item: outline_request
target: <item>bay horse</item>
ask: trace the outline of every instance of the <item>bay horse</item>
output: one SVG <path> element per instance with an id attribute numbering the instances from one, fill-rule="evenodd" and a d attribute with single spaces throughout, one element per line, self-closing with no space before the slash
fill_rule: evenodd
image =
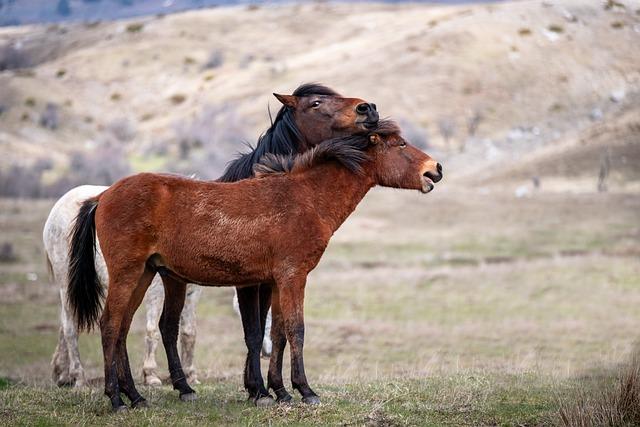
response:
<path id="1" fill-rule="evenodd" d="M 161 275 L 165 288 L 165 307 L 160 324 L 176 314 L 168 310 L 173 301 L 184 302 L 186 282 L 208 286 L 252 286 L 256 283 L 271 283 L 274 296 L 272 335 L 273 346 L 269 370 L 269 387 L 286 399 L 288 395 L 282 382 L 282 354 L 287 341 L 291 344 L 292 386 L 301 393 L 304 403 L 319 403 L 319 398 L 307 382 L 303 362 L 304 324 L 303 307 L 306 276 L 317 265 L 332 235 L 346 219 L 370 189 L 376 185 L 419 190 L 427 194 L 442 177 L 441 164 L 405 141 L 394 123 L 384 121 L 372 134 L 350 136 L 324 141 L 306 153 L 282 155 L 266 154 L 253 168 L 257 178 L 231 183 L 203 181 L 168 175 L 145 173 L 122 179 L 98 196 L 83 202 L 72 234 L 69 291 L 71 307 L 80 328 L 90 328 L 98 321 L 102 288 L 97 284 L 93 258 L 96 235 L 110 274 L 109 291 L 100 321 L 105 369 L 105 394 L 109 397 L 114 411 L 127 410 L 119 392 L 129 397 L 133 408 L 146 403 L 132 382 L 126 347 L 126 338 L 132 318 L 156 272 Z M 173 382 L 188 387 L 184 377 L 170 357 L 169 362 Z"/>
<path id="2" fill-rule="evenodd" d="M 271 126 L 259 139 L 255 148 L 249 152 L 241 155 L 231 163 L 218 181 L 225 182 L 233 182 L 253 176 L 253 166 L 265 154 L 285 155 L 304 152 L 322 141 L 336 137 L 346 136 L 370 130 L 377 126 L 379 119 L 376 105 L 357 98 L 346 98 L 329 88 L 320 84 L 311 83 L 301 85 L 290 95 L 273 94 L 283 104 Z M 260 364 L 261 344 L 265 336 L 266 320 L 271 303 L 271 284 L 267 283 L 251 287 L 237 288 L 238 305 L 241 316 L 247 349 L 247 354 L 244 372 L 244 385 L 249 394 L 249 400 L 260 406 L 269 406 L 273 401 L 264 385 Z M 195 397 L 194 391 L 184 387 L 180 392 L 181 399 L 189 399 Z"/>
<path id="3" fill-rule="evenodd" d="M 277 114 L 270 127 L 259 139 L 255 148 L 232 161 L 219 181 L 231 182 L 253 176 L 253 166 L 265 153 L 287 154 L 305 151 L 327 138 L 343 136 L 366 131 L 376 126 L 379 118 L 375 105 L 358 98 L 346 98 L 329 88 L 319 84 L 303 84 L 290 95 L 273 94 L 283 105 Z M 251 400 L 260 405 L 269 405 L 273 400 L 265 387 L 260 368 L 260 356 L 264 341 L 271 341 L 265 335 L 266 322 L 270 306 L 271 284 L 237 289 L 238 304 L 242 320 L 246 344 L 248 349 L 244 373 L 244 383 Z M 170 366 L 172 380 L 182 400 L 194 400 L 195 394 L 186 381 L 173 381 L 183 375 L 182 364 L 177 352 L 177 330 L 180 318 L 176 315 L 182 308 L 183 302 L 165 299 L 163 311 L 167 314 L 160 323 L 160 330 Z M 188 317 L 195 322 L 195 303 L 198 295 L 194 295 L 187 301 Z M 154 299 L 155 304 L 148 304 L 148 319 L 159 312 L 157 304 L 161 299 Z M 145 382 L 154 376 L 147 376 L 147 368 L 154 367 L 155 363 L 147 363 L 153 357 L 145 357 Z M 153 356 L 154 346 L 147 345 L 147 356 Z M 193 352 L 186 354 L 188 361 L 193 361 Z M 61 250 L 67 251 L 68 245 Z"/>

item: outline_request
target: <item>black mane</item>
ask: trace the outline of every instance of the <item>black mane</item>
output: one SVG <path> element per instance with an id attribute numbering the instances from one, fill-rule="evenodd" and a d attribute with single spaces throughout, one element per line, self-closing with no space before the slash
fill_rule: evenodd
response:
<path id="1" fill-rule="evenodd" d="M 298 153 L 299 146 L 302 136 L 294 121 L 292 109 L 283 105 L 278 112 L 275 119 L 270 127 L 258 140 L 256 145 L 250 152 L 241 154 L 235 159 L 229 163 L 225 171 L 218 181 L 225 182 L 233 182 L 253 176 L 253 165 L 257 163 L 261 157 L 268 153 L 279 155 L 287 155 Z M 302 97 L 314 95 L 340 96 L 334 90 L 319 84 L 311 83 L 299 86 L 292 95 Z"/>
<path id="2" fill-rule="evenodd" d="M 322 142 L 304 153 L 286 155 L 270 153 L 265 154 L 253 167 L 253 171 L 256 176 L 263 176 L 273 174 L 289 173 L 307 170 L 319 164 L 331 161 L 335 161 L 353 173 L 362 173 L 362 163 L 369 159 L 367 152 L 369 145 L 369 135 L 374 134 L 384 137 L 400 133 L 400 129 L 394 121 L 388 120 L 382 120 L 374 132 L 330 139 Z"/>

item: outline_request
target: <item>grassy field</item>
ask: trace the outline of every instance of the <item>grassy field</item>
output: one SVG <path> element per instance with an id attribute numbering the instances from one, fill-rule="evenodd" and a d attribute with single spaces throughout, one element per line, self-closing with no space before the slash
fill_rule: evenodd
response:
<path id="1" fill-rule="evenodd" d="M 519 200 L 506 193 L 481 194 L 443 186 L 429 196 L 389 190 L 374 190 L 336 235 L 319 267 L 310 275 L 306 301 L 307 337 L 305 351 L 308 378 L 324 400 L 319 408 L 299 406 L 257 410 L 245 402 L 241 376 L 244 354 L 240 322 L 231 309 L 231 289 L 206 289 L 198 308 L 199 332 L 196 357 L 203 384 L 196 387 L 200 398 L 194 405 L 180 403 L 168 384 L 158 389 L 141 388 L 153 407 L 113 417 L 101 389 L 101 350 L 98 334 L 81 337 L 81 355 L 94 386 L 86 390 L 60 389 L 51 384 L 49 363 L 57 337 L 59 303 L 55 287 L 48 280 L 39 235 L 52 201 L 0 200 L 0 243 L 12 243 L 17 260 L 0 264 L 0 420 L 3 424 L 46 425 L 69 424 L 221 424 L 466 425 L 553 425 L 562 422 L 557 414 L 560 398 L 593 387 L 592 379 L 608 372 L 606 381 L 613 381 L 616 366 L 628 359 L 636 343 L 640 298 L 640 197 L 636 194 L 563 194 L 541 193 Z M 141 309 L 136 316 L 128 344 L 135 376 L 140 379 L 143 325 Z M 158 354 L 161 365 L 166 366 L 164 355 Z"/>

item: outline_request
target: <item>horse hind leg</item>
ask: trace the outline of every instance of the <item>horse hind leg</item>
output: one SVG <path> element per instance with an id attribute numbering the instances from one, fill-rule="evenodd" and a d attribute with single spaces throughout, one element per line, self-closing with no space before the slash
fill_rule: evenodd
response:
<path id="1" fill-rule="evenodd" d="M 126 336 L 133 313 L 141 301 L 146 287 L 139 286 L 142 282 L 141 278 L 147 274 L 146 269 L 141 271 L 134 266 L 134 274 L 129 273 L 126 266 L 120 266 L 111 275 L 109 282 L 109 290 L 104 309 L 100 322 L 100 326 L 103 350 L 105 377 L 105 395 L 110 399 L 113 411 L 118 412 L 127 411 L 126 406 L 120 395 L 121 390 L 120 386 L 121 382 L 128 396 L 132 398 L 132 390 L 126 382 L 128 380 L 132 386 L 133 380 L 128 378 L 130 373 L 126 351 Z M 151 276 L 147 281 L 151 282 Z"/>
<path id="2" fill-rule="evenodd" d="M 64 329 L 60 325 L 58 342 L 51 361 L 53 382 L 60 387 L 74 385 L 69 375 L 69 356 L 66 341 L 64 337 Z"/>
<path id="3" fill-rule="evenodd" d="M 145 267 L 145 271 L 139 279 L 136 287 L 131 296 L 127 312 L 120 328 L 120 333 L 116 348 L 117 356 L 116 366 L 118 377 L 118 384 L 120 389 L 127 397 L 130 400 L 132 408 L 148 406 L 146 401 L 137 390 L 131 373 L 126 344 L 126 338 L 135 312 L 141 303 L 148 288 L 155 274 L 153 270 Z"/>
<path id="4" fill-rule="evenodd" d="M 162 383 L 157 373 L 157 364 L 155 355 L 158 343 L 160 339 L 159 322 L 162 310 L 164 299 L 164 289 L 159 275 L 155 275 L 151 285 L 148 290 L 145 298 L 146 316 L 145 355 L 143 365 L 143 379 L 145 385 L 154 386 L 160 386 Z"/>
<path id="5" fill-rule="evenodd" d="M 198 379 L 194 361 L 194 357 L 196 337 L 196 315 L 195 311 L 197 302 L 202 292 L 202 288 L 194 284 L 188 284 L 186 290 L 186 295 L 184 307 L 182 310 L 180 324 L 180 344 L 181 350 L 180 355 L 188 383 L 193 384 L 201 384 Z"/>
<path id="6" fill-rule="evenodd" d="M 163 311 L 160 320 L 160 329 L 166 353 L 173 388 L 179 391 L 181 401 L 192 401 L 196 399 L 195 391 L 188 385 L 182 366 L 178 352 L 177 345 L 180 317 L 184 306 L 186 290 L 186 283 L 177 279 L 165 274 L 162 278 L 165 290 L 165 295 Z"/>
<path id="7" fill-rule="evenodd" d="M 62 325 L 61 328 L 62 329 L 66 346 L 68 365 L 69 380 L 74 386 L 78 388 L 87 386 L 88 384 L 83 366 L 81 362 L 78 344 L 78 331 L 68 307 L 66 296 L 66 290 L 61 290 L 61 296 L 63 303 L 61 314 Z"/>
<path id="8" fill-rule="evenodd" d="M 260 305 L 261 327 L 263 339 L 262 344 L 262 349 L 261 353 L 263 357 L 268 358 L 270 357 L 272 349 L 272 342 L 270 337 L 271 333 L 272 314 L 271 313 L 272 284 L 262 284 L 259 291 L 260 297 Z"/>

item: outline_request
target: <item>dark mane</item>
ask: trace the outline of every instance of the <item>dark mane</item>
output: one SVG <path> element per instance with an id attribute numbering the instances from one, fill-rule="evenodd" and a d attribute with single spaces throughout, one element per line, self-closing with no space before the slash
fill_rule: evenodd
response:
<path id="1" fill-rule="evenodd" d="M 400 129 L 394 121 L 388 120 L 381 120 L 376 131 L 369 134 L 362 134 L 330 139 L 324 141 L 302 154 L 287 154 L 287 155 L 267 153 L 253 166 L 253 173 L 257 176 L 263 176 L 272 174 L 289 173 L 307 170 L 319 164 L 334 160 L 353 173 L 362 173 L 362 163 L 368 159 L 367 149 L 369 145 L 369 135 L 376 134 L 384 137 L 400 134 Z"/>
<path id="2" fill-rule="evenodd" d="M 218 181 L 227 182 L 233 182 L 253 176 L 253 167 L 265 154 L 270 153 L 278 155 L 288 155 L 297 153 L 302 136 L 295 123 L 293 116 L 293 112 L 289 107 L 283 106 L 278 112 L 275 119 L 270 127 L 258 140 L 256 146 L 252 148 L 250 152 L 241 154 L 234 160 L 229 163 L 225 171 Z M 291 95 L 302 97 L 314 95 L 340 96 L 335 91 L 322 85 L 314 83 L 300 85 Z"/>

